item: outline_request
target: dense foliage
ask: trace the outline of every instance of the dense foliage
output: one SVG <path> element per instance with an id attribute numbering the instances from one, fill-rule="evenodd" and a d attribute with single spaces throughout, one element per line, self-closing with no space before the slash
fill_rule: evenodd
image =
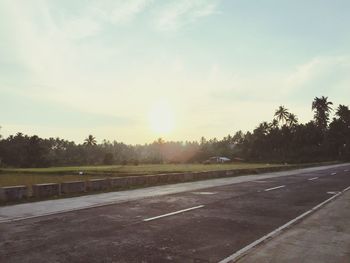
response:
<path id="1" fill-rule="evenodd" d="M 293 163 L 338 160 L 350 160 L 350 109 L 344 105 L 340 105 L 335 110 L 333 119 L 329 124 L 332 103 L 326 97 L 316 98 L 312 103 L 312 109 L 314 113 L 314 120 L 304 124 L 298 123 L 297 117 L 282 105 L 275 112 L 274 119 L 270 122 L 262 122 L 251 132 L 244 133 L 240 131 L 236 132 L 233 136 L 229 135 L 221 140 L 214 139 L 208 140 L 202 137 L 200 142 L 166 142 L 160 138 L 151 144 L 139 145 L 129 145 L 119 142 L 104 141 L 98 145 L 95 136 L 89 135 L 83 144 L 79 144 L 58 138 L 43 139 L 36 136 L 28 136 L 21 133 L 4 138 L 0 138 L 0 165 L 4 167 L 37 167 L 77 165 L 158 163 L 167 162 L 172 163 L 201 162 L 212 156 L 224 156 L 234 159 L 243 159 L 249 161 L 274 162 L 284 162 Z"/>

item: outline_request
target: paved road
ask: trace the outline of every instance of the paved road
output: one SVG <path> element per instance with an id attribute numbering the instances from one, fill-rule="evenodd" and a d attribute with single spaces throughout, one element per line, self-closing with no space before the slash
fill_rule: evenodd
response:
<path id="1" fill-rule="evenodd" d="M 18 221 L 0 224 L 0 262 L 198 262 L 217 262 L 226 258 L 232 254 L 327 199 L 336 193 L 350 186 L 350 165 L 343 166 L 304 170 L 289 175 L 268 177 L 261 175 L 252 181 L 188 190 L 184 192 L 144 198 L 121 203 Z"/>
<path id="2" fill-rule="evenodd" d="M 339 164 L 337 165 L 333 165 L 307 168 L 295 170 L 270 173 L 255 175 L 249 175 L 200 181 L 168 185 L 144 188 L 142 189 L 127 191 L 121 191 L 98 194 L 84 196 L 66 199 L 41 201 L 39 202 L 0 207 L 0 223 L 3 222 L 25 218 L 34 217 L 45 215 L 53 214 L 92 207 L 102 206 L 107 204 L 111 204 L 151 197 L 197 190 L 204 189 L 204 188 L 234 184 L 256 180 L 285 176 L 294 175 L 301 173 L 315 172 L 327 169 L 345 166 L 347 164 Z"/>

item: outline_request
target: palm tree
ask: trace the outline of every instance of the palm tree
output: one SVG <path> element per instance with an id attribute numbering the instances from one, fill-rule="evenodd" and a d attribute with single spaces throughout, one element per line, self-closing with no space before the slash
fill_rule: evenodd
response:
<path id="1" fill-rule="evenodd" d="M 254 131 L 260 134 L 267 135 L 269 130 L 269 124 L 267 122 L 263 122 L 259 124 L 259 125 Z"/>
<path id="2" fill-rule="evenodd" d="M 348 106 L 343 105 L 339 105 L 336 111 L 336 114 L 342 122 L 349 123 L 350 123 L 350 111 Z"/>
<path id="3" fill-rule="evenodd" d="M 287 123 L 289 127 L 293 127 L 294 126 L 297 124 L 298 124 L 298 119 L 296 115 L 292 113 L 289 113 L 287 118 L 286 123 Z"/>
<path id="4" fill-rule="evenodd" d="M 274 115 L 276 117 L 278 121 L 282 123 L 287 121 L 288 116 L 289 114 L 288 109 L 287 109 L 283 106 L 279 106 L 279 107 L 276 111 Z"/>
<path id="5" fill-rule="evenodd" d="M 324 131 L 327 127 L 329 119 L 329 116 L 330 112 L 332 109 L 330 105 L 333 105 L 333 103 L 329 101 L 328 102 L 328 97 L 326 97 L 322 96 L 321 98 L 315 97 L 312 103 L 312 110 L 314 110 L 315 111 L 314 116 L 315 121 L 318 127 L 319 127 Z"/>
<path id="6" fill-rule="evenodd" d="M 96 139 L 93 135 L 89 135 L 84 141 L 84 145 L 89 146 L 93 146 L 97 145 L 97 143 Z"/>
<path id="7" fill-rule="evenodd" d="M 271 123 L 269 125 L 271 129 L 277 129 L 278 127 L 278 120 L 277 119 L 273 119 Z"/>

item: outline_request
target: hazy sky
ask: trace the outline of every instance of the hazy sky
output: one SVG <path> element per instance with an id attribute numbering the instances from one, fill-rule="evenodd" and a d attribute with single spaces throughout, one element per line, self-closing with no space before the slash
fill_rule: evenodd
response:
<path id="1" fill-rule="evenodd" d="M 252 130 L 260 121 L 272 119 L 274 110 L 281 104 L 297 115 L 302 122 L 312 119 L 311 102 L 315 96 L 328 96 L 333 103 L 350 105 L 350 0 L 322 0 L 258 0 L 124 0 L 73 1 L 69 0 L 0 0 L 0 116 L 1 134 L 5 136 L 18 132 L 45 137 L 59 137 L 80 142 L 89 134 L 93 134 L 99 142 L 104 139 L 136 143 L 151 142 L 159 137 L 169 140 L 198 140 L 201 136 L 221 138 L 238 130 Z"/>

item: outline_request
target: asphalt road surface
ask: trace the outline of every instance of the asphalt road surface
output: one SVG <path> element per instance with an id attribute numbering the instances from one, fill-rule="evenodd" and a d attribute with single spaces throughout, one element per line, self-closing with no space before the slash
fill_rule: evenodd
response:
<path id="1" fill-rule="evenodd" d="M 295 175 L 265 179 L 174 194 L 148 198 L 100 207 L 0 224 L 0 262 L 144 262 L 218 262 L 228 257 L 237 251 L 319 204 L 350 185 L 350 165 L 320 171 L 299 173 Z"/>

